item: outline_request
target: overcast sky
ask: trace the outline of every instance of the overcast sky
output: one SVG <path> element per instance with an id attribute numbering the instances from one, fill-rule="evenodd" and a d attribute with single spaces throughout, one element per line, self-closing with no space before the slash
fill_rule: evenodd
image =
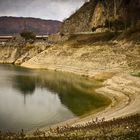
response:
<path id="1" fill-rule="evenodd" d="M 84 5 L 83 4 L 85 0 L 0 0 L 0 16 L 5 16 L 28 17 L 34 17 L 46 19 L 62 20 L 67 17 L 74 11 L 82 5 Z"/>

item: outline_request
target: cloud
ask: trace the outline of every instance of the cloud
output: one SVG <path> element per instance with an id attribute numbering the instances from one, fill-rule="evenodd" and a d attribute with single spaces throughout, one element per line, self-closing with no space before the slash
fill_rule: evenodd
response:
<path id="1" fill-rule="evenodd" d="M 67 17 L 74 11 L 78 8 L 83 4 L 85 0 L 0 0 L 0 16 L 16 16 L 33 17 L 48 19 L 51 19 L 62 20 Z"/>

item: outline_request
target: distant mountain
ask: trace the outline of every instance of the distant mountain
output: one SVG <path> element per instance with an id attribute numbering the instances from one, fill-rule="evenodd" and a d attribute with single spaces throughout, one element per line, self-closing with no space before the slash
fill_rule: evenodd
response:
<path id="1" fill-rule="evenodd" d="M 31 18 L 15 17 L 0 17 L 0 35 L 12 35 L 20 32 L 24 30 L 24 29 L 32 31 L 37 35 L 43 35 L 52 34 L 58 32 L 61 25 L 61 22 L 60 21 L 52 20 L 44 20 L 36 18 Z"/>

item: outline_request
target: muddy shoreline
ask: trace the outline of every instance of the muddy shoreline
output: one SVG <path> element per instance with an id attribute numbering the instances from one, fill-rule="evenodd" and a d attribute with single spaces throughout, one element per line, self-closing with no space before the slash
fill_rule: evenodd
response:
<path id="1" fill-rule="evenodd" d="M 107 107 L 103 110 L 96 113 L 91 114 L 87 116 L 80 118 L 76 118 L 63 122 L 47 127 L 40 128 L 40 130 L 47 131 L 49 131 L 50 128 L 56 128 L 57 126 L 62 127 L 60 126 L 71 125 L 69 126 L 83 125 L 98 118 L 100 120 L 104 119 L 103 118 L 107 121 L 114 119 L 112 118 L 117 118 L 129 116 L 138 113 L 140 113 L 140 107 L 139 109 L 140 104 L 139 99 L 140 101 L 140 79 L 139 77 L 135 77 L 131 75 L 127 72 L 123 73 L 115 73 L 114 75 L 107 73 L 107 74 L 109 78 L 103 81 L 103 87 L 97 89 L 96 92 L 101 94 L 111 99 L 112 103 Z M 100 75 L 100 81 L 103 77 L 104 78 L 105 73 L 98 73 L 99 77 Z M 34 129 L 28 132 L 27 131 L 27 135 L 32 135 L 32 133 L 37 129 Z M 89 76 L 90 77 L 89 75 L 85 75 L 85 76 Z M 93 76 L 94 75 L 90 76 L 93 77 Z"/>

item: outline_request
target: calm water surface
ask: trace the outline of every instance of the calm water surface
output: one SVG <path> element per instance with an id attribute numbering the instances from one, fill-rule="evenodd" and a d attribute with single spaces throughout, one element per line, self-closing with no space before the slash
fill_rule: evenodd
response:
<path id="1" fill-rule="evenodd" d="M 18 67 L 11 65 L 0 65 L 0 130 L 5 131 L 9 130 L 11 131 L 15 131 L 23 129 L 28 130 L 34 128 L 47 126 L 79 116 L 90 112 L 108 105 L 110 101 L 104 97 L 94 92 L 95 89 L 100 86 L 100 83 L 94 80 L 90 80 L 86 78 L 67 73 L 63 73 L 59 72 L 41 70 L 43 71 L 36 70 L 32 70 Z"/>

